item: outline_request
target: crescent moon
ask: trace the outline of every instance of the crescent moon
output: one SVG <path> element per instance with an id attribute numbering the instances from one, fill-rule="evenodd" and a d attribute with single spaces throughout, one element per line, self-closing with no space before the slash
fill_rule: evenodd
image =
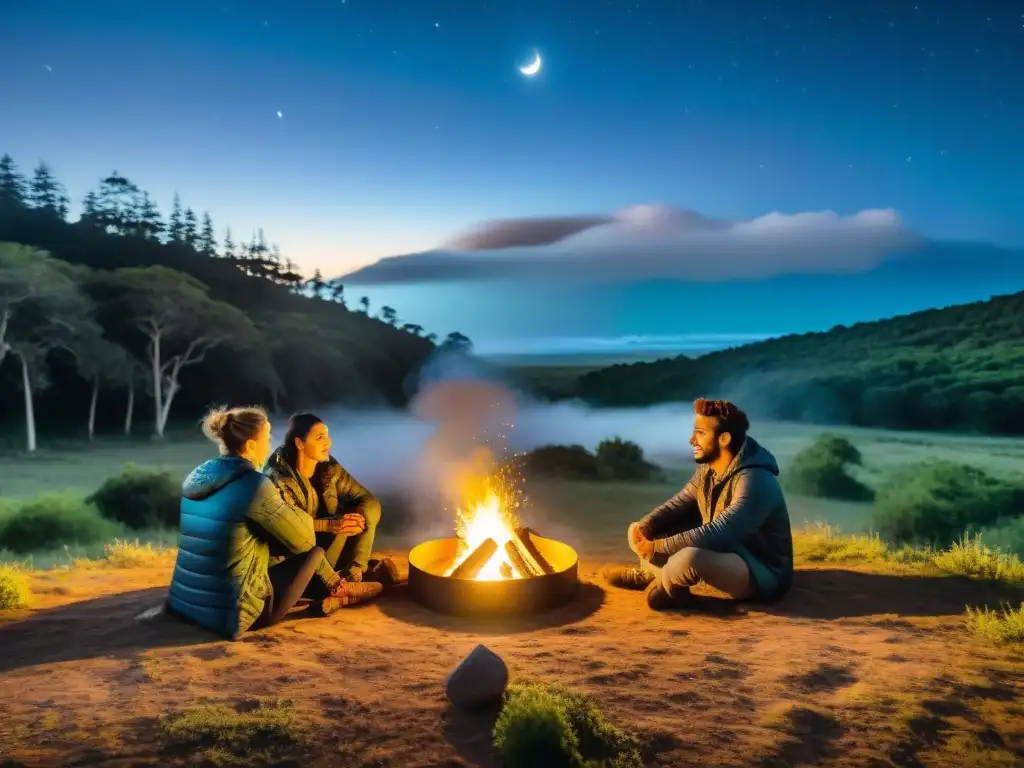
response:
<path id="1" fill-rule="evenodd" d="M 534 60 L 530 63 L 524 66 L 519 67 L 519 70 L 524 76 L 531 77 L 535 75 L 540 71 L 543 61 L 541 56 L 537 50 L 534 50 Z"/>

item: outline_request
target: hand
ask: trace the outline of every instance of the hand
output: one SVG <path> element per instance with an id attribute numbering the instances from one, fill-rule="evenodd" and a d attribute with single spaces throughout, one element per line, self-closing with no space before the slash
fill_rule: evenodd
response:
<path id="1" fill-rule="evenodd" d="M 339 518 L 329 518 L 328 531 L 333 534 L 350 535 L 355 535 L 360 533 L 365 530 L 366 524 L 365 518 L 360 513 L 348 513 Z"/>
<path id="2" fill-rule="evenodd" d="M 654 542 L 646 538 L 641 531 L 639 523 L 634 523 L 629 526 L 628 533 L 629 545 L 633 552 L 638 555 L 641 559 L 650 560 L 654 553 Z"/>
<path id="3" fill-rule="evenodd" d="M 636 553 L 642 560 L 649 561 L 655 553 L 655 545 L 654 541 L 646 539 L 641 534 L 639 540 L 637 543 Z"/>
<path id="4" fill-rule="evenodd" d="M 329 589 L 329 597 L 343 597 L 346 593 L 346 583 L 344 579 L 340 579 Z"/>

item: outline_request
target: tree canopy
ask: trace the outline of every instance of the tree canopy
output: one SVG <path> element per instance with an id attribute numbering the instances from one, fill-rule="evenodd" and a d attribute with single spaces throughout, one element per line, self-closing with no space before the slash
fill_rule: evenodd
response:
<path id="1" fill-rule="evenodd" d="M 596 405 L 638 406 L 710 396 L 731 398 L 751 413 L 771 419 L 847 424 L 895 429 L 966 430 L 994 434 L 1024 434 L 1024 296 L 1023 292 L 963 305 L 934 309 L 889 319 L 836 327 L 828 331 L 786 336 L 692 358 L 681 356 L 654 362 L 612 366 L 580 376 L 570 393 Z"/>
<path id="2" fill-rule="evenodd" d="M 129 399 L 125 428 L 130 428 L 136 395 L 150 394 L 147 408 L 157 435 L 176 419 L 192 421 L 210 402 L 263 402 L 276 408 L 295 410 L 331 402 L 401 406 L 409 400 L 412 375 L 434 350 L 436 337 L 414 323 L 398 323 L 398 312 L 390 307 L 381 319 L 371 316 L 366 297 L 355 299 L 361 311 L 349 310 L 341 281 L 325 282 L 318 272 L 310 280 L 258 229 L 248 241 L 237 239 L 227 227 L 219 241 L 212 214 L 193 210 L 176 193 L 166 221 L 148 193 L 119 171 L 110 173 L 83 197 L 80 219 L 68 222 L 70 201 L 64 187 L 44 162 L 26 179 L 10 156 L 0 156 L 0 238 L 4 255 L 0 271 L 0 399 L 12 403 L 24 386 L 18 366 L 3 364 L 16 350 L 32 363 L 33 379 L 59 385 L 37 393 L 41 428 L 64 433 L 70 424 L 103 423 L 123 419 L 125 390 Z M 71 288 L 56 301 L 61 310 L 48 319 L 40 308 L 51 290 L 64 283 Z M 14 427 L 19 419 L 18 409 L 4 409 L 0 424 Z M 14 307 L 25 304 L 15 324 Z M 61 345 L 41 341 L 62 338 Z"/>

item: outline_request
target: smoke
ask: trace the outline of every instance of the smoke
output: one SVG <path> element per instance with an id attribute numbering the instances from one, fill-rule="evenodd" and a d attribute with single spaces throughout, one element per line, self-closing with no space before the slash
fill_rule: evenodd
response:
<path id="1" fill-rule="evenodd" d="M 687 443 L 692 425 L 692 407 L 689 402 L 642 409 L 592 409 L 577 403 L 538 403 L 517 392 L 480 364 L 456 353 L 435 357 L 422 371 L 419 390 L 407 413 L 331 409 L 321 414 L 331 431 L 333 456 L 361 483 L 383 498 L 402 498 L 411 517 L 410 535 L 419 540 L 453 535 L 456 505 L 510 455 L 553 444 L 579 444 L 593 451 L 602 440 L 615 436 L 638 443 L 653 460 L 665 466 L 681 466 L 690 461 Z M 539 523 L 527 511 L 524 516 L 531 525 Z"/>

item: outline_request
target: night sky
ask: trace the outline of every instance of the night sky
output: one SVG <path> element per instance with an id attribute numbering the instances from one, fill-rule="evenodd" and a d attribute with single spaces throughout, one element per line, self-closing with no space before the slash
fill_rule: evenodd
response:
<path id="1" fill-rule="evenodd" d="M 301 0 L 294 2 L 12 0 L 0 9 L 1 146 L 25 168 L 45 158 L 77 201 L 98 178 L 115 168 L 152 193 L 166 213 L 173 193 L 244 238 L 257 226 L 303 267 L 340 275 L 382 257 L 432 249 L 480 221 L 508 217 L 604 214 L 641 203 L 659 203 L 727 219 L 830 209 L 847 216 L 864 209 L 895 209 L 909 228 L 929 238 L 974 240 L 1024 247 L 1024 4 L 1008 0 L 980 2 L 814 0 L 783 2 L 646 1 Z M 545 60 L 538 77 L 526 78 L 517 71 L 536 48 Z"/>

